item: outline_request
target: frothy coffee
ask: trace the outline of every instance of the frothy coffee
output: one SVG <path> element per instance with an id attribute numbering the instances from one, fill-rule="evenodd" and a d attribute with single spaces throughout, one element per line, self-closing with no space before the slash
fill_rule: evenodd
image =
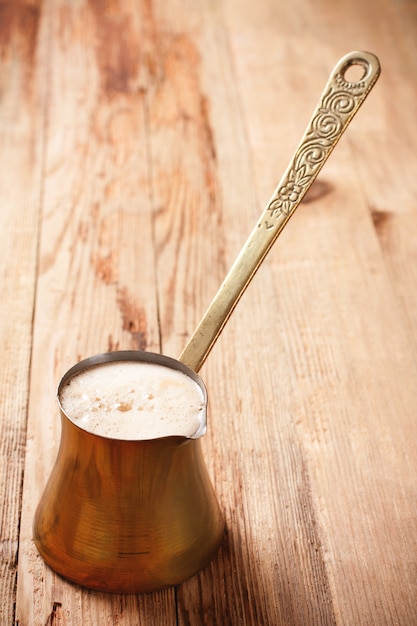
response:
<path id="1" fill-rule="evenodd" d="M 191 437 L 204 428 L 205 416 L 205 400 L 202 389 L 194 380 L 181 371 L 156 363 L 132 361 L 113 361 L 92 366 L 73 376 L 60 391 L 59 399 L 64 412 L 75 424 L 92 433 L 113 438 L 131 440 L 141 440 L 173 435 Z"/>

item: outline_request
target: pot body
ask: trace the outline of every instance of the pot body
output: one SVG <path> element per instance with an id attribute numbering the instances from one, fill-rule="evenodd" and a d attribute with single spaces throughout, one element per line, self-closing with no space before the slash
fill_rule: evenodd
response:
<path id="1" fill-rule="evenodd" d="M 36 512 L 34 523 L 34 541 L 41 555 L 49 566 L 68 580 L 93 589 L 110 592 L 147 592 L 180 583 L 207 565 L 219 547 L 223 533 L 223 518 L 203 458 L 200 440 L 174 436 L 145 440 L 124 440 L 107 438 L 87 432 L 71 421 L 61 409 L 62 430 L 60 447 L 56 462 Z"/>

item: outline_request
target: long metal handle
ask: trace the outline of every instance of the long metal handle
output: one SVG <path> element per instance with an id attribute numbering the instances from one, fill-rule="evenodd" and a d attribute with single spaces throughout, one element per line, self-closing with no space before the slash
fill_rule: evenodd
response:
<path id="1" fill-rule="evenodd" d="M 273 195 L 210 305 L 178 359 L 197 372 L 201 367 L 237 303 L 268 252 L 310 187 L 345 130 L 374 85 L 380 73 L 380 65 L 378 59 L 371 53 L 354 51 L 341 58 L 332 72 L 310 122 L 290 163 Z M 353 66 L 359 66 L 363 75 L 356 81 L 350 81 L 347 72 Z"/>

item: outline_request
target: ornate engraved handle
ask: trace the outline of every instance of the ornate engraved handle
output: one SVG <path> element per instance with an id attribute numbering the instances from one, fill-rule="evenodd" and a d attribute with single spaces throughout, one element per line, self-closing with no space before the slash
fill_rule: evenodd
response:
<path id="1" fill-rule="evenodd" d="M 238 256 L 209 307 L 178 359 L 197 372 L 201 367 L 234 308 L 268 252 L 310 187 L 345 130 L 374 85 L 380 73 L 379 60 L 372 53 L 355 51 L 348 54 L 339 61 L 332 72 L 311 120 L 288 167 L 253 231 Z M 356 81 L 350 81 L 347 76 L 347 72 L 351 66 L 359 66 L 364 74 Z"/>

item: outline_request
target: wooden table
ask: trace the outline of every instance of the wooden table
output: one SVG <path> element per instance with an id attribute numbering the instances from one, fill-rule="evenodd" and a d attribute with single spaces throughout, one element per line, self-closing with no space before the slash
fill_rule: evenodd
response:
<path id="1" fill-rule="evenodd" d="M 417 16 L 415 0 L 292 0 L 284 3 L 271 0 L 123 0 L 19 0 L 0 3 L 0 102 L 1 336 L 3 364 L 0 374 L 1 412 L 1 625 L 94 625 L 400 625 L 417 625 L 417 169 Z M 206 461 L 227 522 L 224 543 L 208 568 L 177 588 L 146 595 L 109 595 L 87 591 L 64 581 L 45 566 L 34 548 L 31 529 L 34 511 L 54 462 L 61 433 L 54 388 L 67 368 L 88 355 L 114 349 L 143 349 L 178 356 L 272 193 L 297 144 L 333 66 L 341 56 L 354 49 L 371 50 L 381 59 L 382 77 L 236 309 L 201 372 L 210 396 L 209 427 L 203 441 Z"/>

